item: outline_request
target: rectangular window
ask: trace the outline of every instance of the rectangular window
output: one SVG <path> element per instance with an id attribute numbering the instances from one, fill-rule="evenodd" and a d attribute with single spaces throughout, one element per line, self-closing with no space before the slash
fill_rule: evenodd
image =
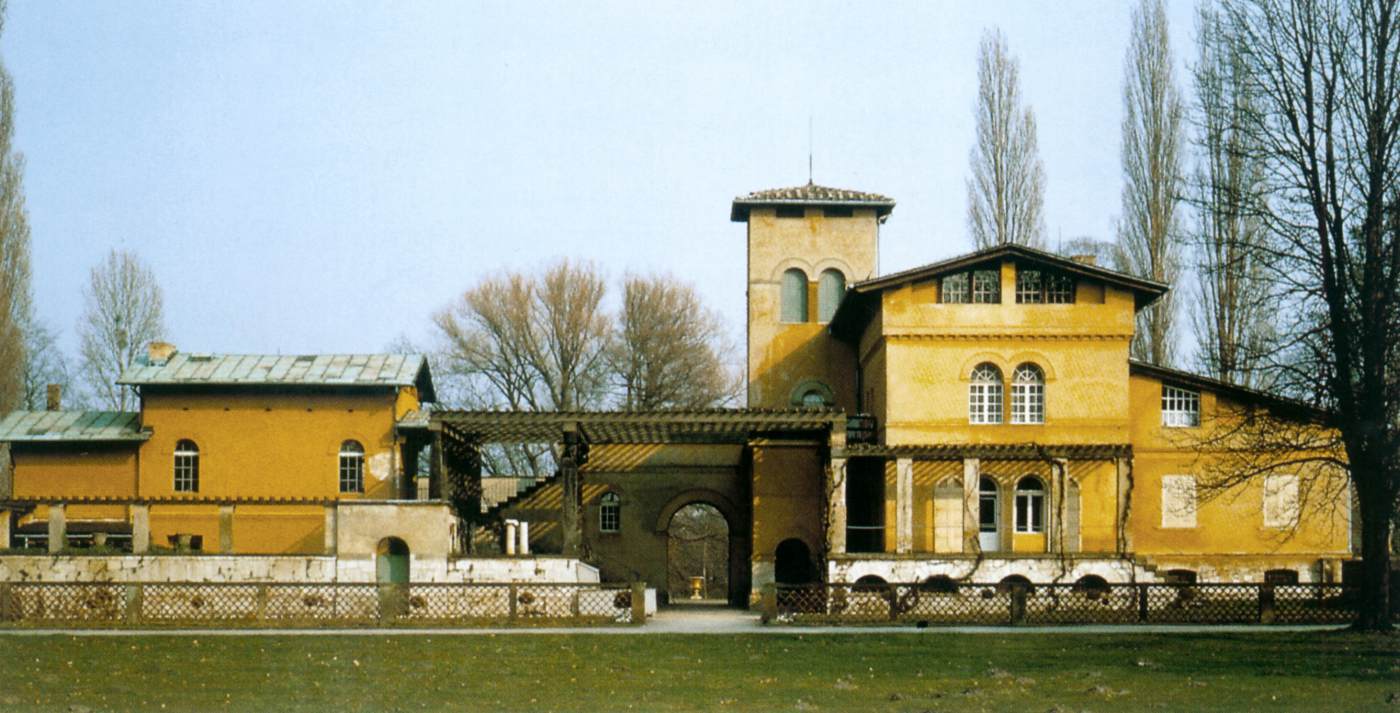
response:
<path id="1" fill-rule="evenodd" d="M 805 218 L 805 208 L 801 206 L 781 206 L 776 208 L 776 217 L 788 219 L 795 218 Z"/>
<path id="2" fill-rule="evenodd" d="M 969 423 L 974 424 L 1002 424 L 1002 389 L 1000 383 L 975 383 L 970 386 L 969 393 Z"/>
<path id="3" fill-rule="evenodd" d="M 940 303 L 963 304 L 970 302 L 969 281 L 969 276 L 966 272 L 942 277 L 940 293 Z"/>
<path id="4" fill-rule="evenodd" d="M 1040 493 L 1016 493 L 1015 519 L 1015 532 L 1023 534 L 1039 534 L 1044 532 L 1043 512 L 1044 508 L 1044 496 Z"/>
<path id="5" fill-rule="evenodd" d="M 174 488 L 176 492 L 198 492 L 199 486 L 198 459 L 197 453 L 177 452 L 174 458 Z"/>
<path id="6" fill-rule="evenodd" d="M 1038 270 L 1022 269 L 1018 267 L 1017 272 L 1016 303 L 1021 304 L 1037 304 L 1044 301 L 1042 278 L 1042 273 Z"/>
<path id="7" fill-rule="evenodd" d="M 357 454 L 341 453 L 339 459 L 339 488 L 341 493 L 364 493 L 363 476 L 363 454 Z"/>
<path id="8" fill-rule="evenodd" d="M 1163 385 L 1161 401 L 1163 425 L 1169 427 L 1196 427 L 1200 425 L 1200 392 L 1167 385 Z"/>
<path id="9" fill-rule="evenodd" d="M 1197 507 L 1196 484 L 1195 477 L 1188 475 L 1164 475 L 1162 481 L 1162 503 L 1161 528 L 1193 528 L 1197 526 L 1196 511 Z"/>
<path id="10" fill-rule="evenodd" d="M 1292 528 L 1296 525 L 1299 513 L 1299 484 L 1297 475 L 1286 474 L 1268 475 L 1264 481 L 1263 506 L 1263 515 L 1264 527 L 1280 529 Z"/>
<path id="11" fill-rule="evenodd" d="M 972 302 L 979 304 L 995 304 L 1000 303 L 1000 275 L 998 270 L 977 270 L 972 272 Z"/>
<path id="12" fill-rule="evenodd" d="M 853 217 L 853 208 L 849 207 L 827 207 L 822 210 L 825 218 L 849 218 Z"/>

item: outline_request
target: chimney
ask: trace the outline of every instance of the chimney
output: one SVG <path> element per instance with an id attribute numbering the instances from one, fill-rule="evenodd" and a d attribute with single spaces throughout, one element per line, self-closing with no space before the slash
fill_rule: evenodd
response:
<path id="1" fill-rule="evenodd" d="M 1075 262 L 1092 266 L 1097 266 L 1097 259 L 1095 255 L 1091 254 L 1079 254 L 1075 255 L 1072 255 L 1070 259 Z"/>
<path id="2" fill-rule="evenodd" d="M 61 411 L 61 384 L 48 384 L 46 396 L 46 410 L 52 412 Z"/>
<path id="3" fill-rule="evenodd" d="M 169 343 L 157 341 L 153 341 L 148 344 L 148 362 L 152 365 L 164 365 L 177 351 L 175 345 Z"/>

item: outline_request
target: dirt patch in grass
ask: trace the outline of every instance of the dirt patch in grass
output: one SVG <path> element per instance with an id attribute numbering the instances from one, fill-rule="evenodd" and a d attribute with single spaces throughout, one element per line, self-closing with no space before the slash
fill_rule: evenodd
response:
<path id="1" fill-rule="evenodd" d="M 1101 635 L 1033 634 L 983 635 L 933 634 L 692 636 L 513 635 L 509 636 L 278 636 L 6 637 L 0 649 L 0 708 L 6 711 L 247 710 L 320 711 L 506 710 L 511 711 L 755 711 L 1172 710 L 1397 710 L 1388 700 L 1400 696 L 1400 637 L 1326 633 Z"/>

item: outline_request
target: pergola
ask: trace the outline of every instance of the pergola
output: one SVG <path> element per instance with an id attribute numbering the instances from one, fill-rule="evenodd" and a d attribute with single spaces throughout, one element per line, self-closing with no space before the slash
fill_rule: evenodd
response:
<path id="1" fill-rule="evenodd" d="M 438 411 L 430 413 L 425 426 L 442 446 L 436 449 L 434 468 L 441 475 L 442 498 L 463 500 L 468 547 L 480 508 L 481 482 L 479 449 L 483 444 L 548 443 L 558 445 L 558 472 L 563 496 L 560 520 L 564 555 L 577 557 L 582 552 L 582 495 L 580 469 L 587 461 L 589 445 L 630 444 L 745 444 L 764 438 L 827 438 L 834 432 L 844 434 L 847 416 L 839 410 L 798 408 L 794 409 L 722 409 L 600 412 Z"/>

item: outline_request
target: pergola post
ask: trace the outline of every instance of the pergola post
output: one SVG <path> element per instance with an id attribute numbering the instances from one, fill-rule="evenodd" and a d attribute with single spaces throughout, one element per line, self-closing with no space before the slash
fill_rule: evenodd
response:
<path id="1" fill-rule="evenodd" d="M 11 537 L 12 529 L 12 516 L 9 510 L 0 509 L 0 549 L 9 549 L 12 545 Z"/>
<path id="2" fill-rule="evenodd" d="M 48 551 L 52 554 L 56 554 L 66 547 L 67 542 L 66 523 L 66 505 L 62 503 L 51 503 L 48 510 Z"/>
<path id="3" fill-rule="evenodd" d="M 896 553 L 902 554 L 911 553 L 913 546 L 913 460 L 909 458 L 897 458 L 896 466 Z"/>
<path id="4" fill-rule="evenodd" d="M 147 553 L 150 545 L 150 525 L 149 512 L 150 506 L 146 504 L 133 504 L 129 508 L 130 512 L 132 531 L 132 552 L 139 555 Z"/>
<path id="5" fill-rule="evenodd" d="M 980 552 L 979 534 L 980 530 L 980 503 L 979 499 L 980 475 L 980 460 L 976 458 L 963 458 L 963 526 L 964 552 Z"/>
<path id="6" fill-rule="evenodd" d="M 233 539 L 233 523 L 235 512 L 235 505 L 229 504 L 219 505 L 219 550 L 221 554 L 231 554 L 234 548 Z"/>
<path id="7" fill-rule="evenodd" d="M 1116 521 L 1118 554 L 1124 555 L 1132 551 L 1132 541 L 1128 521 L 1130 515 L 1132 490 L 1131 465 L 1128 458 L 1118 456 L 1114 461 L 1116 471 L 1117 493 L 1117 514 Z"/>
<path id="8" fill-rule="evenodd" d="M 580 462 L 582 458 L 583 440 L 577 423 L 566 423 L 563 429 L 563 446 L 559 465 L 562 495 L 561 502 L 561 522 L 564 556 L 578 558 L 582 552 L 582 493 L 580 473 Z"/>
<path id="9" fill-rule="evenodd" d="M 331 503 L 324 506 L 324 523 L 323 546 L 325 555 L 335 556 L 338 552 L 338 517 L 337 503 Z"/>

